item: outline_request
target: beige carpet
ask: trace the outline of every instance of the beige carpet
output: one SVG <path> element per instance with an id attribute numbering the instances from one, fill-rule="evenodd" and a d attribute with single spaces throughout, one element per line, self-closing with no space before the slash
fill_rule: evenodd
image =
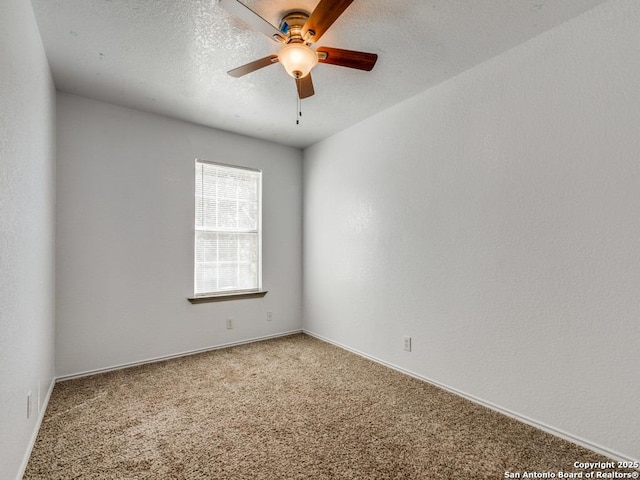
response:
<path id="1" fill-rule="evenodd" d="M 464 479 L 505 478 L 505 472 L 574 471 L 574 461 L 608 461 L 605 458 L 420 381 L 404 375 L 306 335 L 300 334 L 59 383 L 55 387 L 24 479 Z"/>

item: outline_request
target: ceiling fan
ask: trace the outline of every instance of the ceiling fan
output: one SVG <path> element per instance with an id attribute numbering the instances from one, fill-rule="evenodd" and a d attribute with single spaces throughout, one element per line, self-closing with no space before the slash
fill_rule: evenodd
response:
<path id="1" fill-rule="evenodd" d="M 311 14 L 297 10 L 284 13 L 278 29 L 238 0 L 219 0 L 220 6 L 277 42 L 284 44 L 279 53 L 262 58 L 231 70 L 227 73 L 234 77 L 240 77 L 275 63 L 281 63 L 289 75 L 295 79 L 299 98 L 304 99 L 315 94 L 310 71 L 319 63 L 323 63 L 369 71 L 373 68 L 377 60 L 377 54 L 326 47 L 320 47 L 315 50 L 310 46 L 319 40 L 322 36 L 354 0 L 321 0 Z"/>

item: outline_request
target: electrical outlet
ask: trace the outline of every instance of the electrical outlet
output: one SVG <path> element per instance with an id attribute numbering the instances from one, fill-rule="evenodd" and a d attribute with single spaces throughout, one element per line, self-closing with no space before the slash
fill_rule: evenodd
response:
<path id="1" fill-rule="evenodd" d="M 410 352 L 411 350 L 411 337 L 405 336 L 404 339 L 404 350 Z"/>
<path id="2" fill-rule="evenodd" d="M 267 321 L 269 321 L 269 322 L 273 320 L 273 316 L 272 312 L 267 312 Z"/>
<path id="3" fill-rule="evenodd" d="M 229 317 L 227 318 L 226 319 L 226 328 L 229 329 L 233 329 L 233 318 Z"/>
<path id="4" fill-rule="evenodd" d="M 27 419 L 29 419 L 31 415 L 31 399 L 32 395 L 30 390 L 27 394 L 27 398 L 26 411 Z"/>

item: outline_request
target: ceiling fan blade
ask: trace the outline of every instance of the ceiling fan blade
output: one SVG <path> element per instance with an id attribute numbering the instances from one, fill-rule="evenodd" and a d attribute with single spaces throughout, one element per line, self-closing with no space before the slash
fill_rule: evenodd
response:
<path id="1" fill-rule="evenodd" d="M 278 62 L 278 55 L 271 55 L 266 57 L 259 59 L 244 65 L 231 70 L 227 72 L 229 75 L 237 78 L 253 72 L 257 70 L 273 64 Z"/>
<path id="2" fill-rule="evenodd" d="M 378 56 L 377 54 L 326 47 L 321 47 L 317 49 L 319 62 L 368 71 L 372 70 L 377 60 Z"/>
<path id="3" fill-rule="evenodd" d="M 299 98 L 302 99 L 307 98 L 314 95 L 314 88 L 310 72 L 304 77 L 296 79 L 296 84 Z"/>
<path id="4" fill-rule="evenodd" d="M 344 12 L 354 0 L 320 0 L 320 1 L 303 27 L 302 31 L 304 36 L 309 31 L 313 31 L 314 33 L 311 39 L 313 42 L 317 42 L 320 38 L 343 12 Z"/>
<path id="5" fill-rule="evenodd" d="M 281 31 L 266 20 L 241 2 L 237 0 L 219 0 L 219 5 L 233 15 L 242 20 L 249 25 L 255 30 L 261 32 L 270 38 L 281 43 L 286 42 L 286 37 L 280 32 Z"/>

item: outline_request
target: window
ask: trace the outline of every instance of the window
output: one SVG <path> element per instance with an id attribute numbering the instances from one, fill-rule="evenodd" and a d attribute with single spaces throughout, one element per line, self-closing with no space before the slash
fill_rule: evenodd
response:
<path id="1" fill-rule="evenodd" d="M 195 297 L 237 293 L 259 292 L 261 287 L 261 171 L 196 160 L 195 187 L 195 241 L 194 290 Z"/>

